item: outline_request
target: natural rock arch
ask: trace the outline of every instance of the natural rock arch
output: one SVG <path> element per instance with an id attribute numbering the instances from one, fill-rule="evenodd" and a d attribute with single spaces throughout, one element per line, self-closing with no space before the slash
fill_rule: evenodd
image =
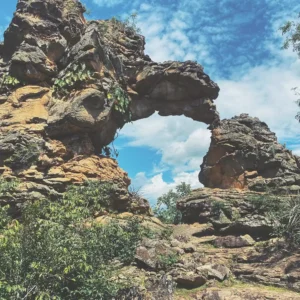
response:
<path id="1" fill-rule="evenodd" d="M 148 117 L 157 110 L 161 116 L 174 115 L 184 115 L 193 119 L 210 125 L 219 123 L 219 116 L 213 101 L 218 96 L 219 88 L 203 71 L 202 67 L 195 62 L 167 62 L 159 64 L 152 61 L 144 52 L 145 38 L 117 21 L 86 21 L 83 16 L 84 8 L 77 0 L 66 1 L 60 0 L 37 0 L 29 1 L 19 0 L 12 22 L 4 35 L 4 43 L 0 45 L 0 75 L 2 79 L 0 103 L 0 173 L 5 177 L 22 179 L 22 185 L 18 195 L 4 201 L 17 205 L 25 198 L 54 197 L 65 190 L 68 184 L 81 182 L 88 179 L 110 180 L 118 186 L 115 207 L 120 210 L 129 209 L 131 200 L 127 188 L 130 183 L 127 173 L 120 169 L 115 161 L 109 158 L 99 156 L 100 149 L 112 141 L 118 128 L 122 127 L 126 121 L 132 121 Z M 143 211 L 147 211 L 149 207 L 145 200 L 134 206 Z"/>

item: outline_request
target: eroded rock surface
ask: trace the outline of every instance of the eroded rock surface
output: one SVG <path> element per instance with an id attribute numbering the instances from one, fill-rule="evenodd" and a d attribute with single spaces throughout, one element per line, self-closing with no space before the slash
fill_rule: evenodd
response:
<path id="1" fill-rule="evenodd" d="M 0 172 L 4 178 L 21 180 L 21 185 L 17 194 L 8 197 L 0 196 L 2 203 L 10 202 L 17 208 L 25 199 L 37 199 L 42 196 L 56 198 L 71 184 L 78 184 L 87 180 L 111 181 L 117 188 L 115 209 L 121 211 L 128 210 L 145 213 L 149 211 L 149 205 L 145 199 L 133 199 L 127 188 L 130 183 L 127 173 L 120 169 L 115 160 L 100 155 L 102 149 L 112 141 L 118 129 L 128 122 L 147 117 L 157 111 L 162 115 L 183 115 L 208 124 L 218 123 L 219 117 L 213 101 L 218 96 L 219 88 L 204 72 L 202 67 L 195 62 L 167 62 L 159 64 L 154 62 L 144 53 L 145 39 L 131 28 L 115 20 L 86 22 L 83 14 L 85 10 L 78 0 L 19 0 L 15 14 L 9 27 L 4 34 L 4 41 L 0 47 Z"/>
<path id="2" fill-rule="evenodd" d="M 279 143 L 274 133 L 270 131 L 269 127 L 263 122 L 246 114 L 243 114 L 228 120 L 226 119 L 221 121 L 219 126 L 215 127 L 212 131 L 211 145 L 207 154 L 204 158 L 199 176 L 199 180 L 203 183 L 205 187 L 214 188 L 221 188 L 225 189 L 232 188 L 248 189 L 254 191 L 273 191 L 287 193 L 287 192 L 296 193 L 300 190 L 300 161 L 299 156 L 293 155 L 292 152 Z"/>

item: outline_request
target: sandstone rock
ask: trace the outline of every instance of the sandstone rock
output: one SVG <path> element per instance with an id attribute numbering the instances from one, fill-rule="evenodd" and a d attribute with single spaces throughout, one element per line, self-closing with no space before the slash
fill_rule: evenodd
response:
<path id="1" fill-rule="evenodd" d="M 210 279 L 216 279 L 220 281 L 224 281 L 230 274 L 230 270 L 225 266 L 219 265 L 204 265 L 196 268 L 197 272 L 197 273 L 205 276 Z"/>
<path id="2" fill-rule="evenodd" d="M 175 280 L 180 287 L 183 287 L 188 289 L 193 288 L 197 288 L 202 286 L 206 283 L 206 279 L 204 276 L 190 272 L 185 272 L 187 273 L 182 273 L 175 277 Z"/>
<path id="3" fill-rule="evenodd" d="M 257 199 L 265 197 L 271 197 L 269 201 L 284 201 L 289 198 L 286 196 L 276 196 L 247 190 L 229 189 L 220 189 L 202 188 L 193 191 L 188 197 L 181 199 L 177 202 L 177 207 L 182 213 L 183 222 L 189 223 L 198 222 L 203 224 L 207 223 L 213 225 L 215 235 L 232 235 L 237 236 L 249 234 L 254 238 L 261 239 L 265 239 L 269 237 L 273 229 L 272 225 L 267 215 L 268 211 L 262 209 L 258 211 L 255 205 Z M 212 233 L 204 231 L 200 236 L 210 235 Z"/>
<path id="4" fill-rule="evenodd" d="M 275 134 L 271 132 L 267 125 L 257 118 L 253 118 L 246 114 L 242 114 L 231 119 L 226 119 L 221 121 L 219 126 L 213 127 L 211 144 L 208 152 L 204 159 L 199 176 L 199 180 L 207 187 L 214 188 L 248 188 L 254 191 L 259 191 L 274 190 L 278 192 L 284 192 L 288 191 L 293 192 L 297 191 L 300 178 L 300 170 L 297 156 L 277 142 Z"/>
<path id="5" fill-rule="evenodd" d="M 0 48 L 0 76 L 12 76 L 19 80 L 14 87 L 9 86 L 1 87 L 0 94 L 0 168 L 9 168 L 11 173 L 22 181 L 38 183 L 49 187 L 54 194 L 62 194 L 70 184 L 79 184 L 87 180 L 109 181 L 117 187 L 117 192 L 112 201 L 116 210 L 150 214 L 150 207 L 148 201 L 127 191 L 130 181 L 126 173 L 120 169 L 115 161 L 99 155 L 104 147 L 114 139 L 117 129 L 122 127 L 126 122 L 147 117 L 157 111 L 162 115 L 183 115 L 208 124 L 217 123 L 219 118 L 214 102 L 218 95 L 219 88 L 204 72 L 202 66 L 193 61 L 156 63 L 144 54 L 145 38 L 129 29 L 120 28 L 111 20 L 86 22 L 83 15 L 84 9 L 78 0 L 65 1 L 61 0 L 19 0 L 13 19 L 4 35 L 4 41 Z M 78 70 L 88 70 L 90 75 L 83 79 L 78 76 Z M 118 101 L 126 101 L 126 112 L 117 109 Z M 31 166 L 35 166 L 36 174 L 28 170 Z M 73 73 L 71 81 L 69 75 Z"/>
<path id="6" fill-rule="evenodd" d="M 255 243 L 251 236 L 247 235 L 243 235 L 245 236 L 232 236 L 218 237 L 213 243 L 216 247 L 235 248 L 245 247 L 249 246 L 253 246 Z"/>

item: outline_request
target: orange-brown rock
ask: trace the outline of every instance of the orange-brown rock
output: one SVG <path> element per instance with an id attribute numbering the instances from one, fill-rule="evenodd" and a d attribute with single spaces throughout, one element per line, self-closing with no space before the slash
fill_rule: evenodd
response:
<path id="1" fill-rule="evenodd" d="M 295 155 L 278 142 L 274 133 L 270 131 L 267 125 L 257 118 L 253 118 L 246 114 L 242 114 L 231 119 L 222 120 L 218 126 L 213 127 L 212 131 L 211 144 L 208 153 L 204 158 L 199 176 L 199 180 L 203 183 L 205 187 L 227 189 L 232 188 L 247 189 L 255 191 L 267 191 L 271 190 L 286 193 L 286 192 L 297 193 L 300 189 L 300 162 L 299 157 Z"/>

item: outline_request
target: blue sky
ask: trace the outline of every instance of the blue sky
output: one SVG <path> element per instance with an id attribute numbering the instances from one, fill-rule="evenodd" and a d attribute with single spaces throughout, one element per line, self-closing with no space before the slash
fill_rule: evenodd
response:
<path id="1" fill-rule="evenodd" d="M 283 39 L 278 29 L 286 20 L 295 18 L 300 11 L 299 1 L 293 0 L 154 0 L 147 1 L 138 0 L 83 0 L 91 12 L 87 19 L 106 19 L 116 16 L 124 17 L 132 12 L 138 12 L 138 24 L 146 38 L 146 53 L 159 62 L 167 60 L 197 60 L 214 81 L 218 83 L 221 89 L 220 96 L 215 102 L 222 118 L 229 118 L 241 113 L 248 113 L 265 121 L 276 134 L 280 140 L 296 153 L 300 155 L 300 125 L 294 118 L 297 108 L 294 102 L 296 98 L 291 90 L 292 87 L 300 86 L 300 61 L 292 50 L 284 51 L 280 49 Z M 129 174 L 135 186 L 140 187 L 145 197 L 154 202 L 157 197 L 183 180 L 195 187 L 200 187 L 197 177 L 202 159 L 208 149 L 210 141 L 210 134 L 205 125 L 183 117 L 161 117 L 155 114 L 149 118 L 125 125 L 115 143 L 120 153 L 118 159 L 119 163 Z M 1 4 L 0 19 L 0 35 L 7 26 L 15 8 L 17 0 L 11 0 Z"/>

